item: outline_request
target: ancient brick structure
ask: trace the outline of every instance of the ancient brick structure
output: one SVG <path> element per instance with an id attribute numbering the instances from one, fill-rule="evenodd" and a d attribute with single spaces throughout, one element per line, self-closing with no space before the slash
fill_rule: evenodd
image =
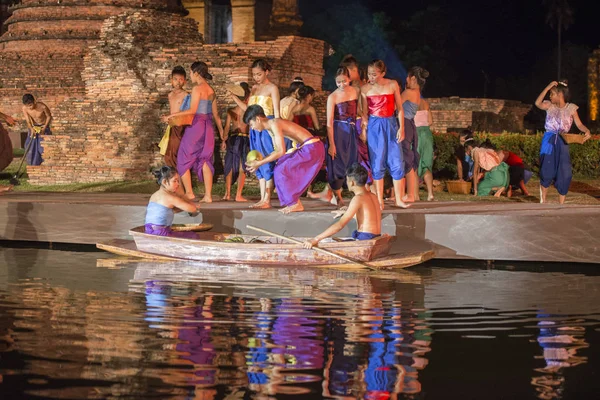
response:
<path id="1" fill-rule="evenodd" d="M 31 91 L 50 106 L 54 113 L 53 135 L 44 137 L 44 163 L 40 166 L 27 168 L 31 184 L 40 184 L 147 179 L 151 167 L 161 162 L 156 147 L 164 128 L 159 116 L 168 112 L 167 95 L 170 89 L 169 74 L 174 65 L 189 66 L 193 61 L 203 60 L 208 63 L 214 78 L 213 82 L 222 112 L 230 105 L 224 94 L 224 84 L 251 80 L 250 64 L 254 58 L 265 57 L 275 66 L 270 79 L 281 83 L 282 91 L 295 76 L 301 74 L 308 84 L 320 91 L 323 72 L 322 67 L 326 44 L 317 40 L 289 36 L 270 41 L 220 45 L 205 45 L 194 20 L 181 16 L 185 12 L 175 2 L 151 1 L 109 1 L 114 6 L 97 5 L 88 9 L 77 6 L 83 1 L 73 1 L 72 9 L 49 1 L 36 2 L 25 0 L 14 11 L 8 25 L 8 33 L 0 38 L 4 47 L 0 52 L 2 80 L 3 112 L 20 113 L 20 98 L 25 91 Z M 83 15 L 102 16 L 82 24 Z M 49 49 L 47 58 L 40 57 L 39 48 Z M 27 20 L 37 20 L 35 24 L 27 25 Z M 40 18 L 49 20 L 40 25 Z M 132 4 L 144 5 L 143 9 Z M 47 24 L 48 28 L 36 28 Z"/>
<path id="2" fill-rule="evenodd" d="M 531 108 L 531 105 L 516 101 L 493 99 L 448 97 L 450 98 L 429 98 L 433 119 L 433 130 L 437 132 L 444 132 L 469 128 L 475 131 L 481 131 L 500 132 L 504 131 L 515 132 L 524 132 L 524 118 Z"/>
<path id="3" fill-rule="evenodd" d="M 594 127 L 600 126 L 600 48 L 593 51 L 589 59 L 588 66 L 588 93 L 589 117 L 590 125 Z"/>
<path id="4" fill-rule="evenodd" d="M 271 40 L 281 36 L 296 35 L 302 25 L 302 20 L 298 13 L 298 0 L 183 0 L 183 5 L 189 12 L 189 16 L 198 22 L 199 30 L 204 36 L 207 43 L 246 42 L 257 40 Z M 228 27 L 232 32 L 224 32 Z"/>

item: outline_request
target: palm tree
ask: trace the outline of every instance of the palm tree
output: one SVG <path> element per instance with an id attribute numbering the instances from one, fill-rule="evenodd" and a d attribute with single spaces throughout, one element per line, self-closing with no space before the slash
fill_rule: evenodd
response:
<path id="1" fill-rule="evenodd" d="M 547 6 L 546 23 L 553 29 L 557 30 L 558 51 L 557 72 L 557 79 L 561 79 L 561 63 L 562 53 L 561 49 L 562 39 L 562 31 L 567 29 L 573 22 L 573 10 L 569 4 L 568 0 L 544 0 L 544 4 Z"/>

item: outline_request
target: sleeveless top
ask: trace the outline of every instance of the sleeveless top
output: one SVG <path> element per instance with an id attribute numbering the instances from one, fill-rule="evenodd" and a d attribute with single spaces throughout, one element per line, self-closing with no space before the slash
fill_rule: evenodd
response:
<path id="1" fill-rule="evenodd" d="M 395 101 L 394 94 L 384 94 L 382 95 L 372 95 L 367 97 L 368 109 L 369 115 L 379 117 L 386 118 L 394 116 L 395 106 Z"/>
<path id="2" fill-rule="evenodd" d="M 409 120 L 414 119 L 418 109 L 418 104 L 414 103 L 408 100 L 403 102 L 402 106 L 404 111 L 404 118 L 409 119 Z"/>
<path id="3" fill-rule="evenodd" d="M 429 111 L 427 110 L 420 110 L 418 111 L 417 111 L 414 117 L 415 126 L 418 127 L 422 127 L 429 126 L 429 120 L 428 116 Z"/>
<path id="4" fill-rule="evenodd" d="M 149 202 L 147 207 L 145 219 L 145 224 L 150 224 L 164 226 L 171 226 L 173 222 L 174 217 L 174 213 L 173 209 L 164 206 L 158 203 L 153 202 Z"/>
<path id="5" fill-rule="evenodd" d="M 292 96 L 287 96 L 280 101 L 280 117 L 283 119 L 287 119 L 291 111 L 295 105 L 299 104 L 298 100 Z"/>
<path id="6" fill-rule="evenodd" d="M 565 133 L 569 131 L 573 122 L 573 114 L 578 110 L 578 106 L 568 102 L 564 107 L 560 108 L 546 100 L 543 102 L 550 105 L 546 112 L 545 130 L 548 132 Z"/>
<path id="7" fill-rule="evenodd" d="M 270 96 L 254 95 L 249 97 L 248 105 L 258 105 L 262 107 L 266 116 L 273 116 L 274 114 L 273 100 Z"/>
<path id="8" fill-rule="evenodd" d="M 344 101 L 336 104 L 334 111 L 334 121 L 351 122 L 356 122 L 357 111 L 358 103 L 358 99 L 353 99 L 355 100 Z"/>
<path id="9" fill-rule="evenodd" d="M 314 130 L 314 124 L 311 115 L 307 114 L 299 114 L 294 116 L 293 121 L 295 123 L 308 130 Z"/>
<path id="10" fill-rule="evenodd" d="M 197 114 L 212 114 L 212 100 L 200 100 L 196 113 Z"/>

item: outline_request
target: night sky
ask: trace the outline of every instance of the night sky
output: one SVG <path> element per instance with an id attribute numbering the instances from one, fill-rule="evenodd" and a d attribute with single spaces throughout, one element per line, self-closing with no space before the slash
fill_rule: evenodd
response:
<path id="1" fill-rule="evenodd" d="M 352 4 L 364 6 L 365 12 L 385 12 L 392 20 L 392 30 L 395 22 L 406 20 L 413 14 L 430 6 L 439 6 L 452 28 L 449 34 L 453 43 L 442 63 L 430 60 L 431 65 L 421 65 L 431 71 L 440 68 L 444 71 L 452 71 L 444 81 L 432 82 L 427 89 L 426 95 L 431 97 L 455 95 L 466 97 L 483 97 L 486 89 L 487 97 L 508 98 L 532 103 L 537 95 L 549 81 L 556 79 L 556 59 L 555 54 L 557 43 L 556 31 L 551 29 L 545 22 L 546 10 L 542 0 L 511 1 L 507 0 L 447 0 L 412 2 L 402 2 L 395 0 L 344 1 L 328 0 L 325 4 L 340 12 L 345 6 Z M 589 53 L 600 45 L 600 32 L 598 28 L 598 13 L 588 7 L 595 2 L 583 0 L 571 0 L 570 4 L 574 12 L 574 23 L 563 34 L 563 54 L 564 76 L 574 85 L 574 101 L 585 107 L 586 60 Z M 299 0 L 299 7 L 306 27 L 310 28 L 311 22 L 322 13 L 323 1 Z M 334 15 L 330 23 L 339 24 Z M 308 36 L 315 36 L 313 32 L 302 32 Z M 486 88 L 484 72 L 489 80 Z M 341 24 L 347 24 L 349 20 L 345 18 Z M 433 29 L 424 25 L 423 30 Z M 402 37 L 397 39 L 402 44 Z"/>

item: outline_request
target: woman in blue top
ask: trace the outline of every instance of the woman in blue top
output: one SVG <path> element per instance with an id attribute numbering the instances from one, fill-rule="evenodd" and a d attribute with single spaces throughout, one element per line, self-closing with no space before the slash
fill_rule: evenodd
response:
<path id="1" fill-rule="evenodd" d="M 165 166 L 160 169 L 153 172 L 160 187 L 150 198 L 145 217 L 145 233 L 155 235 L 196 239 L 197 235 L 193 232 L 175 232 L 170 229 L 173 221 L 175 212 L 186 211 L 192 213 L 196 212 L 200 209 L 200 205 L 187 200 L 175 194 L 180 186 L 180 177 L 176 170 L 167 166 Z"/>

